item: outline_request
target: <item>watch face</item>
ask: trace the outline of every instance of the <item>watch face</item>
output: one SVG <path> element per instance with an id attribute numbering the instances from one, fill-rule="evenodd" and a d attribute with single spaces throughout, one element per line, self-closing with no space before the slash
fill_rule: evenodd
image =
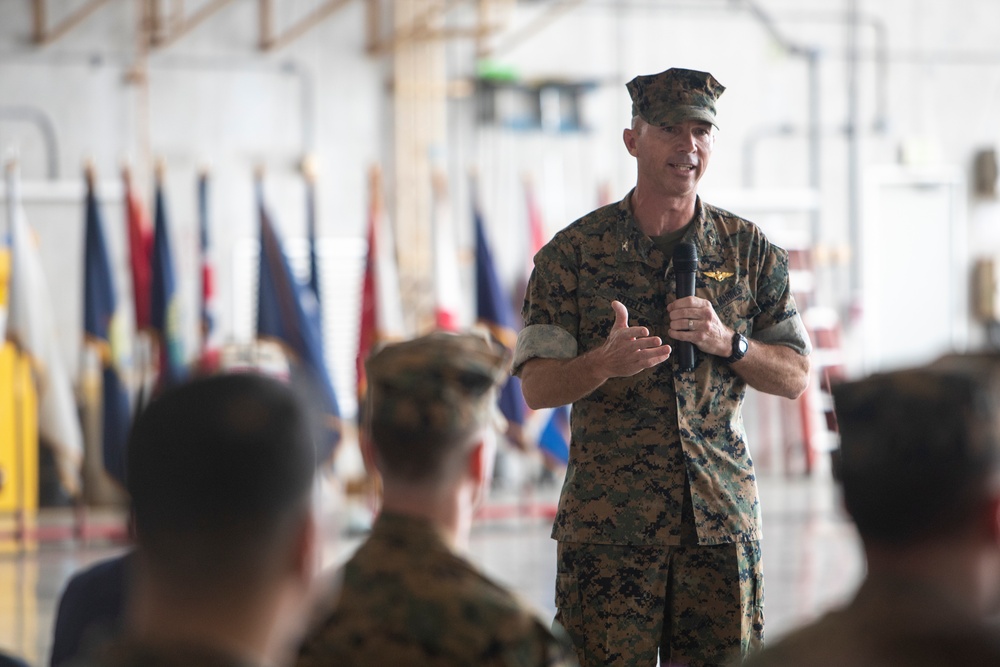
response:
<path id="1" fill-rule="evenodd" d="M 741 360 L 747 352 L 749 344 L 747 338 L 741 334 L 735 333 L 733 338 L 732 353 L 728 361 L 732 362 Z"/>

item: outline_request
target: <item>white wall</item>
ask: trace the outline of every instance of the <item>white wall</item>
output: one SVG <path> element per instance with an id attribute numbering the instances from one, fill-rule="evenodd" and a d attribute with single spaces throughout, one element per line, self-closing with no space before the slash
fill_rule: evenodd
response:
<path id="1" fill-rule="evenodd" d="M 136 60 L 133 34 L 138 2 L 116 2 L 104 7 L 52 45 L 39 48 L 31 43 L 30 3 L 0 1 L 0 108 L 29 107 L 47 114 L 57 130 L 59 179 L 82 183 L 82 161 L 92 159 L 111 199 L 105 207 L 106 228 L 119 268 L 119 297 L 130 299 L 124 256 L 125 223 L 113 192 L 123 160 L 136 167 L 138 187 L 152 206 L 151 158 L 165 160 L 167 201 L 183 297 L 190 352 L 194 353 L 197 310 L 197 171 L 206 166 L 211 172 L 211 217 L 221 329 L 226 340 L 234 336 L 233 289 L 249 289 L 248 285 L 233 286 L 233 259 L 240 240 L 257 235 L 252 175 L 257 164 L 266 167 L 269 206 L 286 238 L 304 235 L 304 189 L 297 165 L 307 152 L 319 156 L 318 226 L 321 237 L 353 239 L 363 234 L 366 208 L 366 171 L 385 151 L 381 64 L 364 55 L 363 4 L 353 2 L 290 46 L 270 55 L 257 51 L 257 3 L 244 0 L 228 6 L 172 46 L 148 57 L 148 101 L 124 76 Z M 82 207 L 61 206 L 62 220 L 41 212 L 34 216 L 28 201 L 28 213 L 45 244 L 42 249 L 53 285 L 59 285 L 57 311 L 68 364 L 75 367 L 81 325 Z M 25 185 L 48 179 L 41 134 L 32 124 L 0 119 L 0 153 L 18 155 Z M 286 25 L 309 6 L 288 4 L 275 16 L 279 26 Z M 81 2 L 49 3 L 51 25 Z"/>
<path id="2" fill-rule="evenodd" d="M 258 162 L 267 165 L 269 200 L 286 237 L 303 234 L 303 194 L 295 166 L 305 151 L 320 158 L 320 232 L 327 237 L 357 237 L 365 228 L 366 168 L 390 153 L 385 64 L 364 54 L 364 4 L 355 0 L 288 47 L 269 55 L 257 51 L 257 3 L 245 0 L 232 3 L 175 44 L 149 57 L 149 101 L 124 76 L 135 57 L 133 31 L 138 3 L 122 1 L 105 6 L 57 42 L 41 49 L 31 44 L 30 2 L 0 0 L 0 107 L 31 106 L 51 117 L 58 135 L 58 166 L 62 179 L 78 179 L 82 160 L 92 157 L 103 180 L 115 180 L 120 162 L 128 157 L 144 170 L 151 154 L 166 159 L 169 203 L 192 336 L 195 316 L 195 178 L 198 167 L 209 164 L 213 175 L 212 221 L 219 265 L 222 330 L 233 332 L 231 250 L 239 240 L 255 234 L 251 173 Z M 710 71 L 728 88 L 719 105 L 720 132 L 703 193 L 727 202 L 743 185 L 744 147 L 759 129 L 787 123 L 800 131 L 793 136 L 762 139 L 756 145 L 753 180 L 760 189 L 804 188 L 807 184 L 805 61 L 781 48 L 744 3 L 719 0 L 588 0 L 532 37 L 493 58 L 518 70 L 524 79 L 575 78 L 599 82 L 585 103 L 592 131 L 584 134 L 519 133 L 475 126 L 472 98 L 454 98 L 449 105 L 449 145 L 442 150 L 451 178 L 460 245 L 469 247 L 467 168 L 475 166 L 480 174 L 484 211 L 504 278 L 512 286 L 524 271 L 526 238 L 521 174 L 533 176 L 549 232 L 554 231 L 594 207 L 599 183 L 608 181 L 615 199 L 625 194 L 634 179 L 634 167 L 620 143 L 630 110 L 624 83 L 635 75 L 681 66 Z M 860 32 L 859 105 L 862 168 L 895 162 L 902 146 L 925 146 L 931 163 L 953 165 L 969 177 L 974 150 L 999 143 L 1000 124 L 1000 50 L 995 39 L 1000 7 L 994 0 L 860 0 L 860 11 L 886 28 L 888 54 L 885 128 L 874 128 L 877 99 L 874 32 L 867 22 Z M 848 150 L 843 130 L 848 113 L 845 11 L 848 0 L 758 0 L 755 4 L 774 18 L 776 29 L 797 45 L 820 49 L 823 138 L 821 243 L 838 250 L 848 243 Z M 0 119 L 0 150 L 17 150 L 25 180 L 46 179 L 43 145 L 34 126 Z M 969 257 L 1000 252 L 1000 207 L 970 196 L 965 221 Z M 53 283 L 79 290 L 79 279 L 65 267 L 79 267 L 79 233 L 55 234 L 41 233 L 55 239 L 43 248 Z M 840 253 L 822 274 L 823 297 L 848 317 L 853 299 Z M 547 7 L 547 3 L 522 1 L 494 43 L 501 46 Z M 460 79 L 474 72 L 472 44 L 457 41 L 449 46 L 448 74 Z M 277 23 L 285 26 L 319 2 L 278 2 Z M 67 338 L 80 328 L 76 306 L 60 310 Z M 83 1 L 49 2 L 52 23 Z M 124 233 L 119 211 L 105 211 L 112 234 Z M 82 212 L 68 213 L 60 225 L 82 226 Z M 900 280 L 900 289 L 919 289 L 920 274 Z M 449 16 L 455 23 L 469 19 L 460 8 Z M 978 327 L 972 328 L 972 344 L 983 339 Z M 919 327 L 921 312 L 906 327 Z M 771 217 L 758 213 L 766 228 Z"/>
<path id="3" fill-rule="evenodd" d="M 512 210 L 509 193 L 517 171 L 531 169 L 542 183 L 543 205 L 549 226 L 556 230 L 593 206 L 595 181 L 610 179 L 616 198 L 624 194 L 634 181 L 634 167 L 621 145 L 621 131 L 628 122 L 629 100 L 624 84 L 634 76 L 678 66 L 711 71 L 727 88 L 719 103 L 719 132 L 712 163 L 701 189 L 707 200 L 747 202 L 748 198 L 735 195 L 744 185 L 745 148 L 750 137 L 781 124 L 795 127 L 794 134 L 761 139 L 755 143 L 753 184 L 767 190 L 808 187 L 806 128 L 808 71 L 805 59 L 783 48 L 744 2 L 606 2 L 590 1 L 525 42 L 497 56 L 499 60 L 516 68 L 525 79 L 574 77 L 604 83 L 592 96 L 590 111 L 595 130 L 582 146 L 575 137 L 509 136 L 499 159 L 485 152 L 479 156 L 481 170 L 498 173 L 492 198 L 499 209 Z M 1000 136 L 1000 53 L 994 27 L 1000 23 L 1000 4 L 986 0 L 961 0 L 944 4 L 932 0 L 860 0 L 861 27 L 858 34 L 859 192 L 875 167 L 899 162 L 901 152 L 919 149 L 921 165 L 954 167 L 970 183 L 975 150 L 996 145 Z M 847 257 L 892 251 L 892 247 L 849 247 L 849 167 L 846 128 L 849 116 L 847 0 L 759 0 L 753 3 L 774 20 L 773 27 L 788 43 L 819 51 L 822 138 L 820 243 L 829 262 L 818 272 L 819 298 L 839 310 L 850 333 L 863 331 L 861 295 L 852 294 Z M 997 253 L 1000 248 L 1000 213 L 995 202 L 973 197 L 970 185 L 963 217 L 951 228 L 941 219 L 937 233 L 962 239 L 968 259 Z M 938 265 L 937 258 L 913 257 L 909 273 L 873 277 L 894 282 L 882 291 L 919 292 L 923 281 L 935 279 L 927 264 Z M 781 218 L 766 213 L 778 203 L 742 208 L 734 202 L 735 210 L 759 221 L 767 230 Z M 544 10 L 544 3 L 524 3 L 514 25 L 527 25 Z M 925 316 L 922 309 L 892 334 L 910 335 Z M 968 338 L 971 347 L 983 343 L 982 328 L 973 321 Z M 882 43 L 888 55 L 881 79 L 875 53 Z M 861 357 L 864 340 L 851 335 L 856 356 Z M 966 312 L 967 293 L 959 292 L 959 312 Z M 498 140 L 480 131 L 481 140 L 493 147 Z M 785 216 L 808 229 L 807 217 Z M 964 265 L 957 268 L 964 285 L 970 278 Z M 514 258 L 506 268 L 513 271 L 520 258 Z M 866 219 L 862 225 L 878 225 L 880 220 Z M 780 242 L 786 230 L 773 230 Z M 886 38 L 879 43 L 877 27 Z"/>

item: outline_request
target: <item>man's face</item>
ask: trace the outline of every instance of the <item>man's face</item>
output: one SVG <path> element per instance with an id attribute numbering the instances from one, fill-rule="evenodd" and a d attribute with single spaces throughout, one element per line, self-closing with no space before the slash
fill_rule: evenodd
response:
<path id="1" fill-rule="evenodd" d="M 708 166 L 714 143 L 713 126 L 708 122 L 697 120 L 686 120 L 672 126 L 653 126 L 639 119 L 633 129 L 625 129 L 624 140 L 629 153 L 637 159 L 639 181 L 642 187 L 659 191 L 663 195 L 675 197 L 693 197 L 696 193 L 697 185 Z"/>

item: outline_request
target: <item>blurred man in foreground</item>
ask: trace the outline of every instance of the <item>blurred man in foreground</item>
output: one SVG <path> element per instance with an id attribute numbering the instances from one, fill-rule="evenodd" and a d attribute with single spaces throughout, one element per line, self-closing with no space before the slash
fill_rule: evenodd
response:
<path id="1" fill-rule="evenodd" d="M 987 627 L 984 619 L 1000 610 L 1000 356 L 990 355 L 947 356 L 928 367 L 882 374 L 834 388 L 835 405 L 842 438 L 840 471 L 844 503 L 861 536 L 868 565 L 867 575 L 851 603 L 766 649 L 747 664 L 756 667 L 780 665 L 812 666 L 843 665 L 897 666 L 1000 665 L 1000 635 Z"/>
<path id="2" fill-rule="evenodd" d="M 437 333 L 383 348 L 368 359 L 367 438 L 384 487 L 383 507 L 370 536 L 344 567 L 341 593 L 331 613 L 309 634 L 299 654 L 298 667 L 326 667 L 331 665 L 488 666 L 573 665 L 572 648 L 505 590 L 482 575 L 458 553 L 468 539 L 474 510 L 485 492 L 492 466 L 496 385 L 506 374 L 508 358 L 479 336 Z"/>
<path id="3" fill-rule="evenodd" d="M 241 374 L 199 380 L 170 391 L 153 401 L 139 418 L 129 439 L 127 477 L 137 532 L 134 577 L 131 581 L 124 636 L 91 655 L 91 664 L 116 666 L 141 665 L 259 665 L 283 662 L 298 637 L 317 560 L 317 531 L 313 505 L 315 454 L 310 418 L 288 386 L 259 375 Z"/>

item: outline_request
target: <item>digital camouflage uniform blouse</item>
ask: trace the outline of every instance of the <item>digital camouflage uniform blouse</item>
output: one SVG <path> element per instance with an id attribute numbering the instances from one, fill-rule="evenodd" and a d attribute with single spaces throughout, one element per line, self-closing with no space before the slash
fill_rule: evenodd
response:
<path id="1" fill-rule="evenodd" d="M 397 514 L 383 513 L 377 520 L 369 538 L 343 568 L 342 589 L 331 613 L 304 639 L 296 667 L 412 665 L 423 667 L 575 667 L 577 662 L 566 634 L 555 635 L 542 620 L 504 589 L 491 581 L 451 550 L 429 522 Z"/>
<path id="2" fill-rule="evenodd" d="M 689 480 L 695 525 L 699 544 L 715 544 L 760 539 L 760 512 L 755 476 L 740 412 L 747 385 L 722 359 L 697 350 L 694 371 L 679 371 L 675 355 L 661 364 L 631 377 L 612 378 L 573 405 L 570 459 L 552 535 L 560 541 L 606 544 L 680 544 L 685 477 Z M 560 231 L 536 256 L 523 310 L 525 326 L 518 338 L 514 361 L 515 374 L 532 357 L 570 359 L 604 344 L 615 318 L 610 302 L 617 299 L 629 309 L 629 324 L 649 327 L 650 333 L 669 341 L 669 319 L 666 307 L 676 293 L 673 265 L 640 229 L 630 210 L 630 193 L 623 201 L 596 210 Z M 683 240 L 695 243 L 699 259 L 695 295 L 711 301 L 722 322 L 734 330 L 763 343 L 785 345 L 807 355 L 811 346 L 789 289 L 787 252 L 769 242 L 755 224 L 697 200 L 696 215 Z"/>

